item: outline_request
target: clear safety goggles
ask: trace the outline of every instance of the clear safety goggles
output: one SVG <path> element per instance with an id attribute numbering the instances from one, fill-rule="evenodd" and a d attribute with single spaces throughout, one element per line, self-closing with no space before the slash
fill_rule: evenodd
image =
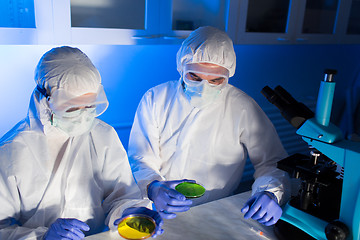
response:
<path id="1" fill-rule="evenodd" d="M 206 75 L 225 76 L 228 80 L 229 76 L 229 70 L 225 68 L 214 64 L 198 63 L 189 63 L 191 64 L 186 64 L 183 69 L 185 73 L 186 72 L 197 72 L 206 73 Z"/>
<path id="2" fill-rule="evenodd" d="M 80 109 L 89 108 L 95 108 L 95 116 L 99 116 L 106 110 L 109 104 L 105 93 L 102 85 L 100 85 L 96 93 L 88 93 L 78 96 L 73 95 L 66 91 L 61 89 L 54 92 L 49 98 L 48 103 L 50 108 L 56 115 L 60 117 L 67 113 L 73 112 Z"/>
<path id="3" fill-rule="evenodd" d="M 195 64 L 188 64 L 184 66 L 183 77 L 189 80 L 198 81 L 206 80 L 211 84 L 215 84 L 217 85 L 226 82 L 227 84 L 229 76 L 229 72 L 228 70 L 224 68 L 219 66 L 213 67 L 209 67 L 205 65 Z"/>
<path id="4" fill-rule="evenodd" d="M 208 73 L 195 71 L 188 71 L 184 72 L 184 79 L 193 81 L 200 82 L 206 81 L 207 82 L 211 85 L 221 85 L 228 82 L 228 77 L 224 75 L 216 74 L 217 75 L 213 74 L 209 75 Z M 204 78 L 203 74 L 207 76 Z"/>

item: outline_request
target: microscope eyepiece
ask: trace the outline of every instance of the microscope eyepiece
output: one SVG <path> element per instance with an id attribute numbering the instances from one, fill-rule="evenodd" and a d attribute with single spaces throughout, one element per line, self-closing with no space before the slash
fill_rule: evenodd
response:
<path id="1" fill-rule="evenodd" d="M 323 81 L 326 82 L 331 82 L 335 81 L 333 79 L 333 75 L 336 75 L 337 74 L 337 70 L 331 69 L 325 69 L 324 74 L 325 74 L 324 79 Z"/>

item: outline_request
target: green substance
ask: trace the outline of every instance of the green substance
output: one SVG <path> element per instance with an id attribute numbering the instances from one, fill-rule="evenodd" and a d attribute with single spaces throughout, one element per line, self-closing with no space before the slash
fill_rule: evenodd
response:
<path id="1" fill-rule="evenodd" d="M 188 182 L 184 182 L 179 184 L 175 187 L 175 190 L 183 194 L 185 197 L 190 198 L 197 198 L 202 196 L 205 192 L 206 191 L 204 187 L 196 183 Z"/>
<path id="2" fill-rule="evenodd" d="M 141 232 L 148 233 L 152 233 L 155 229 L 155 227 L 152 221 L 151 221 L 146 218 L 139 217 L 135 217 L 130 219 L 125 223 L 128 225 L 128 226 Z"/>

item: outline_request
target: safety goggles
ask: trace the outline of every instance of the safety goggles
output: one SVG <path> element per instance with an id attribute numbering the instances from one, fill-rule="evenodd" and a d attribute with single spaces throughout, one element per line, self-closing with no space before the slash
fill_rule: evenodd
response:
<path id="1" fill-rule="evenodd" d="M 48 103 L 50 108 L 57 116 L 61 117 L 66 113 L 73 112 L 80 109 L 89 108 L 95 108 L 95 115 L 98 116 L 102 114 L 106 110 L 108 106 L 108 101 L 102 85 L 100 85 L 96 93 L 88 93 L 78 96 L 73 95 L 67 91 L 60 89 L 55 91 L 49 98 Z"/>
<path id="2" fill-rule="evenodd" d="M 216 84 L 216 85 L 220 84 L 224 82 L 228 82 L 229 75 L 229 71 L 226 69 L 222 67 L 218 66 L 211 66 L 200 64 L 186 64 L 183 70 L 183 76 L 187 79 L 195 81 L 199 81 L 206 80 L 211 84 Z"/>
<path id="3" fill-rule="evenodd" d="M 229 78 L 229 70 L 225 68 L 214 64 L 202 63 L 189 63 L 191 64 L 186 64 L 183 69 L 184 71 L 191 72 L 200 72 L 205 73 L 209 75 L 214 75 L 219 76 L 217 75 L 223 76 L 227 76 L 225 77 Z"/>
<path id="4" fill-rule="evenodd" d="M 210 84 L 213 85 L 219 85 L 223 83 L 227 83 L 228 82 L 228 78 L 224 75 L 208 75 L 208 73 L 200 72 L 190 71 L 188 72 L 184 72 L 184 79 L 190 80 L 198 82 L 205 80 Z"/>

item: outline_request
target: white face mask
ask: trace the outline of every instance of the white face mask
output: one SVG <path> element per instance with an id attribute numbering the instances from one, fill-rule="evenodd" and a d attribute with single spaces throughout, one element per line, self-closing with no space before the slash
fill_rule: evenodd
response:
<path id="1" fill-rule="evenodd" d="M 70 136 L 77 136 L 82 134 L 90 130 L 93 124 L 96 114 L 95 108 L 83 108 L 85 109 L 80 109 L 72 112 L 68 112 L 64 113 L 62 117 L 57 117 L 54 113 L 52 116 L 52 125 L 62 130 L 68 134 Z"/>
<path id="2" fill-rule="evenodd" d="M 186 95 L 189 99 L 192 106 L 199 108 L 204 107 L 212 103 L 217 99 L 221 92 L 223 88 L 227 83 L 226 79 L 223 83 L 222 83 L 218 85 L 212 84 L 210 84 L 207 80 L 197 81 L 192 80 L 188 79 L 184 74 L 183 78 L 184 84 L 184 91 Z"/>

